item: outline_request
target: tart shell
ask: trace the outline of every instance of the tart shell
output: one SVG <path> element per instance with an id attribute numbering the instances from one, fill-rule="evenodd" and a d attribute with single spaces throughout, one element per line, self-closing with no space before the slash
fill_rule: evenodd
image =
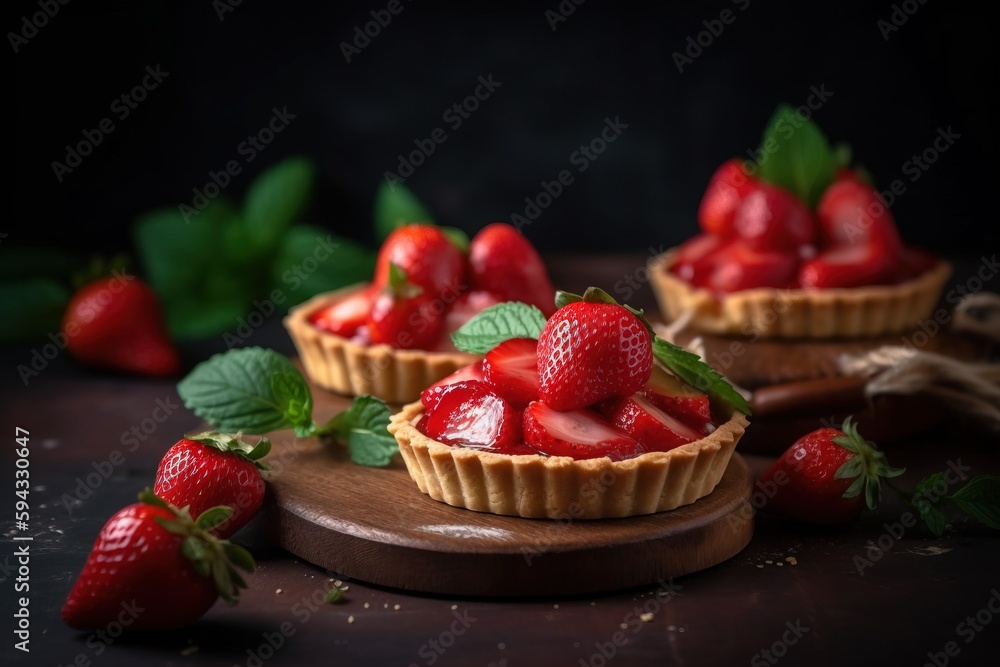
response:
<path id="1" fill-rule="evenodd" d="M 563 520 L 617 518 L 666 511 L 694 502 L 712 492 L 722 478 L 736 445 L 749 423 L 746 415 L 736 412 L 709 436 L 666 452 L 651 452 L 629 459 L 614 462 L 607 458 L 577 460 L 567 457 L 547 457 L 539 455 L 506 455 L 444 444 L 422 434 L 415 425 L 423 413 L 423 406 L 417 402 L 408 405 L 392 417 L 388 430 L 394 435 L 410 475 L 420 490 L 434 499 L 456 507 L 502 515 Z"/>
<path id="2" fill-rule="evenodd" d="M 391 403 L 405 403 L 417 400 L 423 389 L 482 357 L 460 352 L 436 352 L 420 350 L 400 350 L 387 345 L 361 345 L 341 336 L 320 330 L 310 323 L 309 318 L 312 314 L 366 287 L 365 283 L 319 295 L 291 309 L 283 322 L 295 345 L 306 372 L 314 383 L 326 389 L 345 395 L 369 394 Z"/>
<path id="3" fill-rule="evenodd" d="M 730 293 L 721 297 L 707 289 L 694 287 L 669 271 L 677 249 L 672 249 L 653 259 L 650 266 L 651 283 L 663 316 L 671 322 L 687 310 L 692 312 L 691 326 L 699 331 L 715 334 L 732 334 L 768 338 L 854 338 L 896 333 L 912 328 L 932 313 L 942 290 L 952 271 L 951 264 L 942 260 L 922 275 L 900 284 L 817 290 L 797 289 L 759 288 Z"/>

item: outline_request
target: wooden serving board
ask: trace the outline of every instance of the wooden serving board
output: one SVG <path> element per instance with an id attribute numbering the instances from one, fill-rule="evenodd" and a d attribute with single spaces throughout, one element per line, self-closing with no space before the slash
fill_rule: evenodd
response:
<path id="1" fill-rule="evenodd" d="M 752 537 L 753 521 L 749 505 L 752 483 L 748 466 L 735 454 L 717 490 L 693 504 L 669 512 L 613 520 L 571 521 L 525 519 L 475 512 L 438 503 L 419 491 L 398 455 L 389 468 L 378 469 L 352 465 L 343 447 L 322 444 L 315 439 L 296 440 L 289 431 L 270 434 L 274 447 L 267 459 L 275 469 L 269 474 L 268 507 L 280 546 L 305 560 L 351 578 L 379 585 L 419 592 L 458 595 L 514 597 L 577 594 L 652 584 L 716 565 L 740 552 Z M 313 387 L 317 421 L 344 409 L 350 401 Z"/>

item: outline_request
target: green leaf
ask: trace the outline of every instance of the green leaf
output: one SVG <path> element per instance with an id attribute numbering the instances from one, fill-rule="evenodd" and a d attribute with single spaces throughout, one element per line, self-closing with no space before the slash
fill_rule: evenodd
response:
<path id="1" fill-rule="evenodd" d="M 324 603 L 338 603 L 345 602 L 346 598 L 344 593 L 338 586 L 334 586 L 324 595 Z"/>
<path id="2" fill-rule="evenodd" d="M 419 222 L 433 224 L 433 217 L 430 213 L 408 188 L 399 183 L 392 185 L 383 182 L 376 195 L 373 212 L 376 234 L 382 240 L 398 227 L 406 224 Z"/>
<path id="3" fill-rule="evenodd" d="M 238 545 L 227 542 L 223 542 L 223 549 L 226 556 L 234 565 L 248 572 L 253 572 L 255 568 L 255 562 L 251 554 L 245 548 Z"/>
<path id="4" fill-rule="evenodd" d="M 442 226 L 440 229 L 442 233 L 446 236 L 451 243 L 463 253 L 468 253 L 470 245 L 470 240 L 465 231 L 454 227 Z"/>
<path id="5" fill-rule="evenodd" d="M 199 515 L 195 521 L 196 525 L 203 530 L 210 530 L 229 519 L 234 512 L 232 507 L 220 505 L 212 507 L 206 510 Z"/>
<path id="6" fill-rule="evenodd" d="M 959 508 L 982 523 L 994 529 L 1000 529 L 1000 476 L 976 476 L 954 494 L 950 498 Z"/>
<path id="7" fill-rule="evenodd" d="M 545 317 L 537 307 L 519 302 L 506 302 L 486 308 L 451 334 L 452 341 L 459 350 L 483 355 L 505 340 L 515 338 L 538 338 L 546 322 Z"/>
<path id="8" fill-rule="evenodd" d="M 695 354 L 694 354 L 657 336 L 653 339 L 653 352 L 656 359 L 681 379 L 718 401 L 722 402 L 747 415 L 751 415 L 751 411 L 744 397 L 736 391 L 724 377 Z"/>
<path id="9" fill-rule="evenodd" d="M 375 253 L 354 241 L 332 234 L 321 228 L 309 225 L 296 225 L 289 230 L 280 241 L 271 271 L 273 285 L 285 293 L 287 300 L 282 306 L 292 306 L 320 293 L 330 291 L 369 280 L 374 272 Z"/>
<path id="10" fill-rule="evenodd" d="M 940 537 L 944 532 L 947 520 L 945 514 L 931 503 L 924 498 L 916 500 L 914 504 L 919 514 L 931 532 L 936 536 Z"/>
<path id="11" fill-rule="evenodd" d="M 306 437 L 316 428 L 312 418 L 313 401 L 310 390 L 305 380 L 300 373 L 296 372 L 275 373 L 271 378 L 271 386 L 273 394 L 281 409 L 299 437 Z"/>
<path id="12" fill-rule="evenodd" d="M 232 350 L 212 357 L 194 368 L 191 373 L 179 382 L 177 389 L 185 405 L 200 417 L 223 431 L 241 431 L 260 434 L 301 424 L 301 415 L 297 412 L 293 415 L 286 412 L 288 404 L 275 395 L 272 380 L 273 375 L 300 374 L 287 358 L 273 350 L 251 347 Z M 292 390 L 288 395 L 301 396 L 298 390 Z"/>
<path id="13" fill-rule="evenodd" d="M 834 180 L 838 163 L 837 154 L 830 146 L 826 138 L 816 124 L 810 120 L 801 118 L 795 109 L 787 105 L 780 105 L 772 116 L 764 133 L 758 154 L 763 156 L 759 164 L 758 176 L 766 182 L 785 189 L 799 197 L 810 209 L 814 209 L 824 191 Z"/>
<path id="14" fill-rule="evenodd" d="M 314 178 L 314 168 L 310 162 L 301 158 L 290 158 L 270 167 L 258 175 L 250 187 L 244 200 L 243 217 L 250 242 L 258 248 L 272 248 L 285 230 L 294 222 L 304 209 L 312 189 Z"/>
<path id="15" fill-rule="evenodd" d="M 0 342 L 4 343 L 42 337 L 48 334 L 56 335 L 60 332 L 62 317 L 70 297 L 68 290 L 55 281 L 47 279 L 29 279 L 16 283 L 0 284 Z"/>
<path id="16" fill-rule="evenodd" d="M 318 431 L 322 434 L 330 434 L 348 445 L 351 459 L 355 464 L 372 467 L 387 467 L 399 449 L 395 439 L 387 430 L 390 420 L 390 411 L 386 403 L 372 396 L 363 395 L 355 398 L 349 409 L 337 415 Z"/>

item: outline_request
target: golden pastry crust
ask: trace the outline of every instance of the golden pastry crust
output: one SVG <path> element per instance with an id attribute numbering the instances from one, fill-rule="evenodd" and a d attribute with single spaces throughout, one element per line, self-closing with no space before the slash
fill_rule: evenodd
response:
<path id="1" fill-rule="evenodd" d="M 314 313 L 364 288 L 365 283 L 319 295 L 290 310 L 283 322 L 295 345 L 306 372 L 314 383 L 326 389 L 345 395 L 369 394 L 391 403 L 405 403 L 417 400 L 423 389 L 461 368 L 481 358 L 476 355 L 459 352 L 435 352 L 419 350 L 399 350 L 386 345 L 360 345 L 344 337 L 320 330 L 309 322 L 309 317 Z"/>
<path id="2" fill-rule="evenodd" d="M 746 415 L 736 412 L 709 436 L 666 452 L 651 452 L 629 459 L 614 462 L 607 458 L 577 460 L 567 457 L 547 457 L 539 455 L 505 455 L 443 444 L 424 435 L 414 426 L 423 414 L 423 406 L 416 401 L 392 416 L 389 431 L 395 436 L 408 471 L 420 490 L 436 500 L 471 510 L 530 518 L 571 519 L 595 519 L 624 517 L 670 510 L 696 501 L 712 492 L 720 481 L 736 445 L 749 423 Z"/>
<path id="3" fill-rule="evenodd" d="M 663 316 L 670 322 L 686 311 L 692 311 L 691 327 L 699 331 L 715 334 L 735 334 L 766 338 L 850 338 L 874 336 L 907 331 L 932 314 L 941 292 L 952 271 L 951 264 L 942 260 L 921 276 L 901 284 L 832 289 L 793 289 L 759 288 L 730 293 L 720 297 L 708 289 L 694 287 L 669 271 L 676 249 L 672 249 L 652 260 L 650 270 L 651 282 Z"/>

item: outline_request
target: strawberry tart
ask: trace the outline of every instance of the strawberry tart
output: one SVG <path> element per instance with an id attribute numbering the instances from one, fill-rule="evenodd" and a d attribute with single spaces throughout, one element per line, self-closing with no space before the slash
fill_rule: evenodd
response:
<path id="1" fill-rule="evenodd" d="M 380 249 L 372 282 L 317 296 L 292 309 L 284 321 L 310 379 L 319 386 L 346 395 L 370 394 L 389 402 L 402 403 L 415 400 L 424 387 L 477 360 L 478 356 L 455 349 L 449 335 L 481 310 L 507 300 L 525 301 L 551 313 L 555 293 L 539 253 L 513 226 L 495 222 L 482 229 L 469 244 L 467 253 L 436 225 L 412 224 L 397 228 L 386 239 Z"/>
<path id="2" fill-rule="evenodd" d="M 540 314 L 536 330 L 519 326 L 527 319 L 515 311 L 524 304 L 505 304 L 487 310 L 462 329 L 495 341 L 496 332 L 511 332 L 477 361 L 425 389 L 418 400 L 393 415 L 389 429 L 396 437 L 408 471 L 420 490 L 436 500 L 472 510 L 533 518 L 594 519 L 656 513 L 688 504 L 712 492 L 721 479 L 735 447 L 748 424 L 746 404 L 727 382 L 695 356 L 655 336 L 640 312 L 618 304 L 603 291 L 592 288 L 582 297 L 559 292 L 556 313 L 546 321 Z M 682 380 L 669 369 L 675 369 L 705 392 Z"/>
<path id="3" fill-rule="evenodd" d="M 725 162 L 711 178 L 697 213 L 701 234 L 657 258 L 651 271 L 653 287 L 664 316 L 672 320 L 690 311 L 694 329 L 710 333 L 790 338 L 868 337 L 904 331 L 931 314 L 950 271 L 950 265 L 926 251 L 903 243 L 891 212 L 863 169 L 847 166 L 846 150 L 834 151 L 815 125 L 783 107 L 776 114 L 764 136 L 757 164 L 735 159 Z"/>

